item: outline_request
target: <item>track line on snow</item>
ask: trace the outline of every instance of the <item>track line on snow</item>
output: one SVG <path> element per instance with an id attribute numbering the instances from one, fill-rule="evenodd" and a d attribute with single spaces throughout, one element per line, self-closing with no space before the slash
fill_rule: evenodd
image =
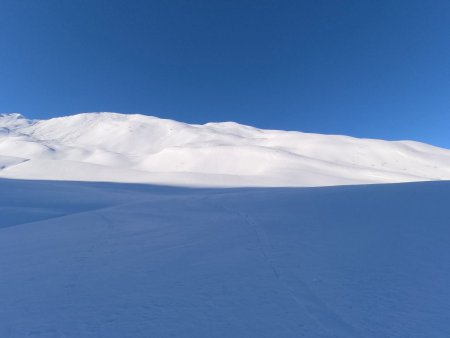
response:
<path id="1" fill-rule="evenodd" d="M 272 249 L 266 232 L 249 214 L 232 208 L 224 204 L 220 204 L 215 201 L 212 203 L 228 212 L 239 216 L 254 231 L 258 244 L 261 253 L 279 283 L 288 293 L 297 305 L 305 310 L 307 314 L 311 316 L 319 325 L 333 337 L 340 337 L 344 338 L 357 337 L 361 337 L 354 327 L 339 316 L 332 310 L 318 297 L 314 293 L 303 281 L 296 279 L 290 281 L 288 277 L 283 274 L 277 269 L 275 261 L 271 253 Z M 221 195 L 211 196 L 218 198 Z M 208 201 L 212 201 L 211 197 Z M 332 330 L 330 333 L 330 327 Z"/>
<path id="2" fill-rule="evenodd" d="M 130 205 L 132 205 L 138 201 L 132 201 L 134 202 L 116 204 L 98 208 L 94 208 L 92 209 L 69 213 L 52 217 L 21 223 L 12 225 L 4 227 L 0 227 L 0 231 L 3 229 L 7 229 L 13 227 L 24 226 L 32 224 L 62 219 L 73 216 L 86 214 L 93 213 L 100 211 L 112 209 L 119 207 Z"/>

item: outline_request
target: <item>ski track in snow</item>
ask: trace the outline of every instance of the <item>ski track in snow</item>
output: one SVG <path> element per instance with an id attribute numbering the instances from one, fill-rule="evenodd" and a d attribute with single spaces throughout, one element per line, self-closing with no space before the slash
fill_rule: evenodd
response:
<path id="1" fill-rule="evenodd" d="M 271 252 L 270 243 L 266 233 L 252 218 L 249 214 L 237 211 L 224 207 L 227 212 L 234 213 L 240 217 L 254 230 L 260 250 L 265 259 L 272 270 L 275 277 L 280 282 L 281 286 L 287 290 L 300 308 L 307 311 L 308 315 L 312 317 L 316 321 L 326 330 L 330 330 L 329 335 L 339 337 L 359 337 L 352 326 L 344 321 L 331 311 L 328 308 L 301 280 L 290 281 L 277 270 L 276 265 L 272 257 Z"/>

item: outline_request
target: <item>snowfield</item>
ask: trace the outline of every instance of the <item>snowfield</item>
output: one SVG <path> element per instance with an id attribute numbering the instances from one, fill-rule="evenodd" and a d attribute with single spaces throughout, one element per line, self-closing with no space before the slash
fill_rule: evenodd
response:
<path id="1" fill-rule="evenodd" d="M 395 338 L 450 337 L 450 181 L 450 150 L 411 141 L 387 141 L 259 129 L 230 122 L 193 125 L 146 116 L 109 113 L 91 113 L 39 121 L 29 120 L 18 114 L 0 115 L 0 337 L 43 337 L 47 338 L 114 337 L 220 337 Z"/>
<path id="2" fill-rule="evenodd" d="M 0 233 L 0 337 L 366 337 L 450 337 L 450 210 L 450 182 L 432 182 L 311 188 L 192 189 L 132 184 L 18 180 L 0 179 L 1 228 Z"/>
<path id="3" fill-rule="evenodd" d="M 33 179 L 126 182 L 212 187 L 273 186 L 321 186 L 439 180 L 450 180 L 450 150 L 412 141 L 400 141 L 394 142 L 329 135 L 259 129 L 230 122 L 193 125 L 141 115 L 128 115 L 113 113 L 88 113 L 40 121 L 28 120 L 18 114 L 0 115 L 0 177 Z"/>

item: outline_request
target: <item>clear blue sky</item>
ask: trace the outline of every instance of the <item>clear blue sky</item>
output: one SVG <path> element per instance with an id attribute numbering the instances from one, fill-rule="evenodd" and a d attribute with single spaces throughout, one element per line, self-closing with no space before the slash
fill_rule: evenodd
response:
<path id="1" fill-rule="evenodd" d="M 231 120 L 260 127 L 393 139 L 415 139 L 450 148 L 450 0 L 336 1 L 238 0 L 234 1 L 124 0 L 1 0 L 0 5 L 0 112 L 20 112 L 31 118 L 44 118 L 88 111 L 136 112 L 194 123 Z"/>

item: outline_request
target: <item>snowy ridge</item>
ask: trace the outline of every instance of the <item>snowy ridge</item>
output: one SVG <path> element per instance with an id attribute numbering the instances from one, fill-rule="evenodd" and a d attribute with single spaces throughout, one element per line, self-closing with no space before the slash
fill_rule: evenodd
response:
<path id="1" fill-rule="evenodd" d="M 312 134 L 307 133 L 259 129 L 230 122 L 194 125 L 142 115 L 128 115 L 113 113 L 87 113 L 47 120 L 28 120 L 19 114 L 0 115 L 0 177 L 15 178 L 154 183 L 205 186 L 311 186 L 439 180 L 450 180 L 450 151 L 422 143 L 410 141 L 388 141 L 356 138 L 344 136 Z"/>

